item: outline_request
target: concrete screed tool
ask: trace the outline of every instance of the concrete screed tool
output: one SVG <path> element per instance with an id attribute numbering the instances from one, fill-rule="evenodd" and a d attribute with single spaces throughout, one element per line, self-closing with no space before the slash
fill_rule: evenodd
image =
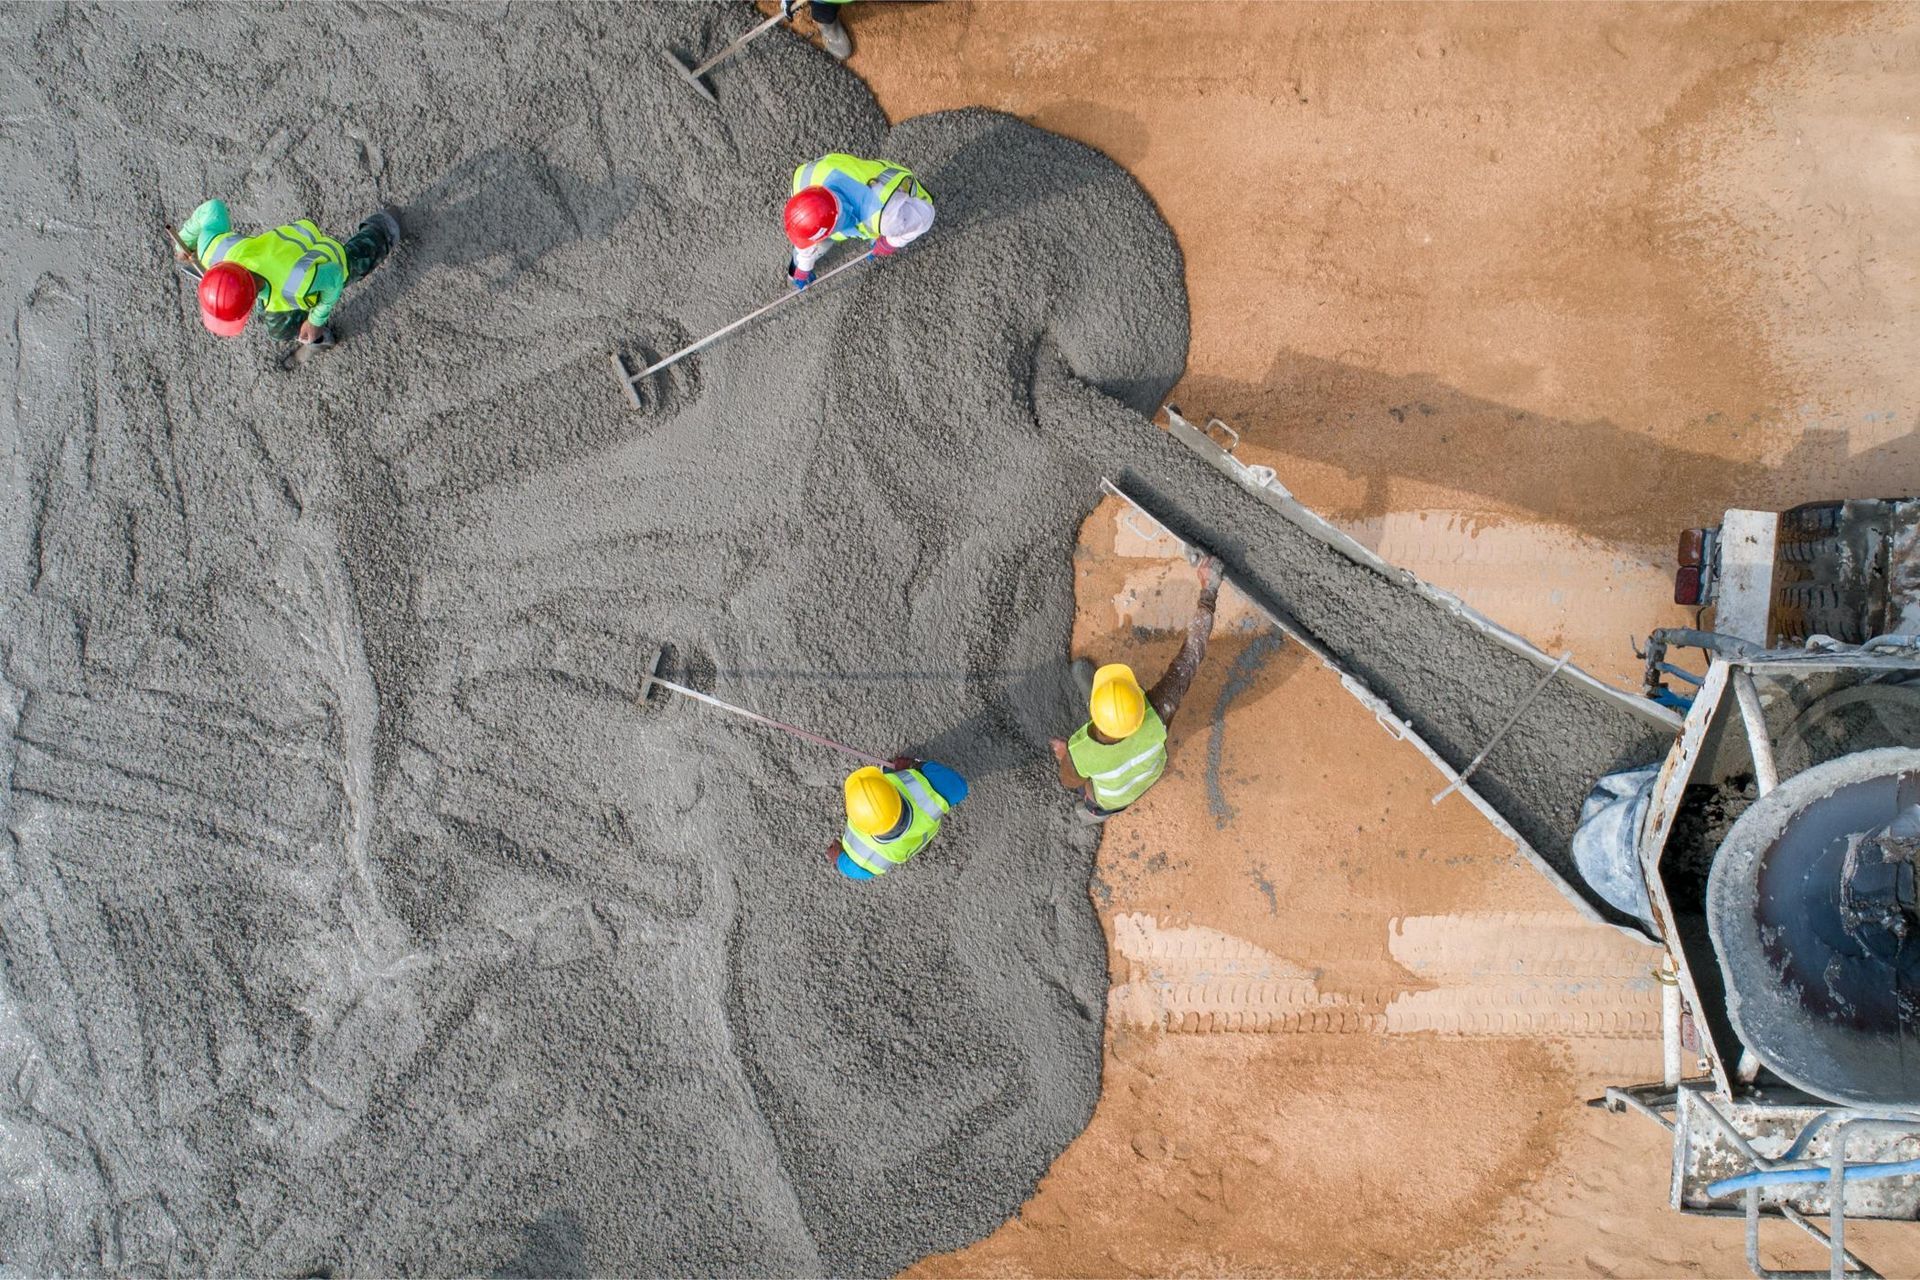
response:
<path id="1" fill-rule="evenodd" d="M 671 65 L 690 85 L 710 102 L 718 103 L 713 93 L 701 80 L 705 74 L 759 36 L 790 16 L 788 5 L 783 3 L 779 12 L 754 27 L 698 66 L 690 68 L 679 58 L 670 52 L 665 55 Z"/>
<path id="2" fill-rule="evenodd" d="M 657 671 L 666 651 L 656 651 L 642 682 L 637 701 L 646 703 L 655 685 L 703 703 L 767 726 L 775 728 L 806 741 L 833 749 L 869 765 L 882 768 L 888 767 L 888 761 L 862 752 L 838 742 L 732 704 L 660 676 Z"/>
<path id="3" fill-rule="evenodd" d="M 650 376 L 707 347 L 729 334 L 812 289 L 816 289 L 837 275 L 871 259 L 870 253 L 852 259 L 822 274 L 806 289 L 793 290 L 703 338 L 667 356 L 637 373 L 629 373 L 623 358 L 619 353 L 612 353 L 609 357 L 632 409 L 638 410 L 643 407 L 636 385 Z"/>

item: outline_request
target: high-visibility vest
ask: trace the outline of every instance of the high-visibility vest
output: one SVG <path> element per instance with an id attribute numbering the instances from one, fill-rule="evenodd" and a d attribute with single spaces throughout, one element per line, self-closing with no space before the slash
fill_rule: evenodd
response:
<path id="1" fill-rule="evenodd" d="M 905 184 L 911 184 L 910 194 L 931 204 L 933 199 L 906 167 L 888 161 L 863 159 L 846 153 L 830 153 L 795 170 L 792 189 L 795 194 L 810 186 L 824 186 L 841 201 L 842 221 L 828 237 L 833 240 L 856 238 L 876 240 L 880 237 L 880 214 L 888 199 Z"/>
<path id="2" fill-rule="evenodd" d="M 269 282 L 263 302 L 267 311 L 308 311 L 319 301 L 315 277 L 329 266 L 337 270 L 343 286 L 348 269 L 343 245 L 321 232 L 311 220 L 303 220 L 246 238 L 231 230 L 213 239 L 202 256 L 202 266 L 210 267 L 224 261 L 234 262 Z"/>
<path id="3" fill-rule="evenodd" d="M 879 876 L 911 859 L 939 832 L 942 817 L 951 809 L 949 803 L 918 769 L 883 771 L 883 777 L 901 793 L 909 821 L 900 835 L 888 840 L 879 840 L 856 831 L 850 824 L 845 827 L 841 842 L 842 849 L 852 861 L 874 876 Z"/>
<path id="4" fill-rule="evenodd" d="M 1095 803 L 1105 810 L 1120 810 L 1138 799 L 1163 773 L 1168 760 L 1165 725 L 1149 701 L 1142 725 L 1129 737 L 1117 743 L 1102 743 L 1091 736 L 1091 723 L 1082 726 L 1068 741 L 1069 755 L 1075 771 L 1089 782 Z"/>

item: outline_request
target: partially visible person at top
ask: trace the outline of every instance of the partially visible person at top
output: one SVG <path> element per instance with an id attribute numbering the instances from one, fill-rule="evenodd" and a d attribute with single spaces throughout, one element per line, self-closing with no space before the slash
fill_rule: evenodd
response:
<path id="1" fill-rule="evenodd" d="M 183 262 L 197 261 L 205 269 L 197 289 L 204 325 L 221 337 L 237 336 L 258 311 L 271 337 L 325 346 L 333 342 L 329 326 L 345 287 L 373 272 L 400 239 L 399 222 L 385 209 L 372 213 L 344 243 L 334 239 L 305 219 L 248 237 L 233 230 L 227 205 L 217 198 L 201 204 L 176 235 L 176 257 Z"/>
<path id="2" fill-rule="evenodd" d="M 1094 673 L 1089 700 L 1090 719 L 1068 739 L 1051 739 L 1062 786 L 1081 794 L 1076 814 L 1084 822 L 1100 823 L 1137 801 L 1163 774 L 1167 761 L 1167 731 L 1205 655 L 1213 625 L 1220 582 L 1220 561 L 1210 555 L 1199 567 L 1201 594 L 1180 652 L 1152 690 L 1144 693 L 1131 667 L 1118 663 L 1102 666 Z"/>
<path id="3" fill-rule="evenodd" d="M 872 242 L 870 256 L 888 257 L 926 232 L 934 223 L 933 199 L 909 169 L 891 161 L 865 159 L 845 153 L 830 153 L 796 168 L 783 216 L 784 230 L 793 247 L 785 271 L 795 288 L 805 288 L 815 277 L 814 267 L 833 242 L 854 239 Z"/>
<path id="4" fill-rule="evenodd" d="M 809 7 L 810 15 L 818 27 L 824 48 L 837 60 L 845 61 L 853 52 L 853 44 L 842 18 L 843 7 L 851 0 L 811 0 Z"/>
<path id="5" fill-rule="evenodd" d="M 958 773 L 940 763 L 902 757 L 891 760 L 885 769 L 868 765 L 850 774 L 843 785 L 846 821 L 842 834 L 829 848 L 829 856 L 841 874 L 854 881 L 871 880 L 906 863 L 925 848 L 939 832 L 944 816 L 967 796 L 968 785 Z"/>

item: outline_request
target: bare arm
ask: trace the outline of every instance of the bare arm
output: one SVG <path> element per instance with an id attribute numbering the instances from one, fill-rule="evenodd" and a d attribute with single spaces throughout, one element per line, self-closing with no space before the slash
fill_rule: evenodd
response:
<path id="1" fill-rule="evenodd" d="M 1209 557 L 1200 567 L 1202 590 L 1195 614 L 1190 621 L 1182 648 L 1169 668 L 1148 694 L 1148 699 L 1164 723 L 1170 725 L 1204 657 L 1213 626 L 1220 580 L 1220 563 L 1216 557 Z"/>
<path id="2" fill-rule="evenodd" d="M 1079 775 L 1072 763 L 1065 739 L 1050 739 L 1050 745 L 1057 760 L 1059 781 L 1064 788 L 1073 791 L 1080 791 L 1086 784 L 1086 779 Z"/>

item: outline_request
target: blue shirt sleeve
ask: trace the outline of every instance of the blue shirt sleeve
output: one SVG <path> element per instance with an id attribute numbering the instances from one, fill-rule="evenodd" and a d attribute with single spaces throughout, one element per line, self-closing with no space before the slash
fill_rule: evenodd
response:
<path id="1" fill-rule="evenodd" d="M 927 761 L 919 766 L 920 771 L 937 792 L 952 806 L 957 806 L 966 798 L 969 788 L 965 779 L 955 771 L 937 762 Z"/>

